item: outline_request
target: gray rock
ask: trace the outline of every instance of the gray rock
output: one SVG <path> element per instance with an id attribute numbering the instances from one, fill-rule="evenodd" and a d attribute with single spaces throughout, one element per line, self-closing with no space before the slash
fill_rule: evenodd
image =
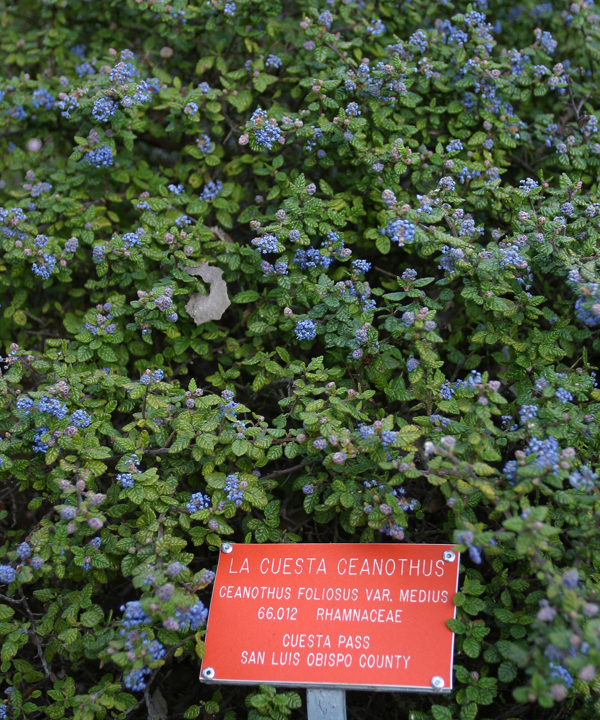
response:
<path id="1" fill-rule="evenodd" d="M 222 278 L 223 273 L 221 269 L 210 266 L 207 262 L 197 267 L 186 267 L 185 270 L 188 274 L 197 276 L 210 285 L 210 294 L 206 296 L 196 293 L 191 297 L 186 306 L 186 310 L 198 325 L 213 320 L 219 320 L 231 303 L 227 291 L 227 284 Z"/>

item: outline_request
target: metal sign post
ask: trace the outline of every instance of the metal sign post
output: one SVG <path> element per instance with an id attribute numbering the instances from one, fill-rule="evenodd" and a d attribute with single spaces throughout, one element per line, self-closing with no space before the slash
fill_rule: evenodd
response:
<path id="1" fill-rule="evenodd" d="M 347 716 L 346 711 L 346 694 L 344 690 L 316 688 L 307 688 L 307 704 L 308 720 L 346 720 Z"/>

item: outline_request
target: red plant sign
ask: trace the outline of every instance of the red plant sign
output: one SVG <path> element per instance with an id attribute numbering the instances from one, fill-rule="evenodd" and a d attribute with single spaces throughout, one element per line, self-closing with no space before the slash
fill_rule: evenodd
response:
<path id="1" fill-rule="evenodd" d="M 211 602 L 201 678 L 221 683 L 267 683 L 277 685 L 310 686 L 318 685 L 426 691 L 450 691 L 452 684 L 453 635 L 445 622 L 456 615 L 453 598 L 458 586 L 459 557 L 450 545 L 396 544 L 329 544 L 265 545 L 225 544 L 222 549 Z"/>

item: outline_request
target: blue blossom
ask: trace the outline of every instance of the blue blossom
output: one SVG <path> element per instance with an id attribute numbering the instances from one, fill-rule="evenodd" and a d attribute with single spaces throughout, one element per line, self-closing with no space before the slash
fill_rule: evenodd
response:
<path id="1" fill-rule="evenodd" d="M 56 398 L 49 398 L 45 396 L 42 396 L 38 403 L 38 408 L 39 412 L 49 413 L 61 421 L 67 414 L 67 407 L 65 404 L 61 404 Z"/>
<path id="2" fill-rule="evenodd" d="M 192 514 L 201 510 L 211 508 L 211 498 L 207 495 L 200 492 L 192 494 L 190 502 L 188 502 L 186 506 L 188 511 Z"/>
<path id="3" fill-rule="evenodd" d="M 523 405 L 519 410 L 520 420 L 522 424 L 533 420 L 537 415 L 538 407 L 535 405 Z"/>
<path id="4" fill-rule="evenodd" d="M 386 26 L 379 18 L 375 18 L 371 20 L 366 29 L 366 34 L 376 36 L 374 37 L 379 37 L 386 32 Z"/>
<path id="5" fill-rule="evenodd" d="M 75 237 L 70 237 L 65 243 L 64 248 L 65 252 L 75 253 L 79 245 L 79 240 Z"/>
<path id="6" fill-rule="evenodd" d="M 450 385 L 448 381 L 445 381 L 439 390 L 440 396 L 445 400 L 450 400 L 455 391 Z"/>
<path id="7" fill-rule="evenodd" d="M 277 240 L 276 236 L 270 233 L 254 239 L 250 242 L 258 249 L 259 252 L 263 254 L 276 252 L 278 247 Z"/>
<path id="8" fill-rule="evenodd" d="M 352 264 L 354 269 L 359 272 L 364 274 L 371 269 L 371 263 L 365 260 L 361 259 L 356 259 L 358 260 L 354 260 Z"/>
<path id="9" fill-rule="evenodd" d="M 48 90 L 44 88 L 38 88 L 33 93 L 33 104 L 36 109 L 52 109 L 54 102 L 54 98 Z"/>
<path id="10" fill-rule="evenodd" d="M 97 122 L 107 122 L 116 113 L 117 107 L 116 103 L 111 99 L 107 97 L 103 97 L 96 100 L 93 107 L 92 115 Z"/>
<path id="11" fill-rule="evenodd" d="M 573 400 L 573 394 L 564 388 L 560 387 L 555 391 L 555 396 L 564 404 Z"/>
<path id="12" fill-rule="evenodd" d="M 90 63 L 86 61 L 78 66 L 76 68 L 76 72 L 79 77 L 84 77 L 95 74 L 95 71 L 93 67 Z"/>
<path id="13" fill-rule="evenodd" d="M 326 10 L 319 15 L 318 20 L 318 24 L 325 26 L 329 30 L 333 20 L 333 17 L 330 11 Z"/>
<path id="14" fill-rule="evenodd" d="M 10 584 L 15 581 L 16 575 L 16 571 L 10 565 L 4 564 L 0 564 L 0 583 L 5 584 Z"/>
<path id="15" fill-rule="evenodd" d="M 224 10 L 223 11 L 225 15 L 229 17 L 233 17 L 235 13 L 236 9 L 236 4 L 232 0 L 228 0 L 225 4 L 224 6 Z"/>
<path id="16" fill-rule="evenodd" d="M 202 193 L 200 194 L 200 198 L 208 202 L 214 200 L 222 191 L 224 187 L 222 181 L 218 180 L 212 181 L 208 181 L 203 189 Z"/>
<path id="17" fill-rule="evenodd" d="M 120 610 L 123 614 L 121 621 L 121 626 L 128 630 L 133 629 L 140 626 L 149 624 L 151 621 L 151 617 L 143 610 L 139 601 L 129 601 L 124 605 L 120 605 Z"/>
<path id="18" fill-rule="evenodd" d="M 124 684 L 126 688 L 135 692 L 140 692 L 146 689 L 146 685 L 145 678 L 153 672 L 148 666 L 143 666 L 142 668 L 130 670 L 124 677 Z"/>
<path id="19" fill-rule="evenodd" d="M 295 333 L 298 340 L 313 340 L 316 336 L 316 322 L 311 319 L 306 319 L 298 322 L 295 328 Z"/>
<path id="20" fill-rule="evenodd" d="M 253 113 L 250 119 L 250 125 L 254 130 L 254 135 L 257 143 L 266 149 L 271 150 L 274 142 L 278 141 L 281 137 L 281 131 L 276 120 L 272 118 L 269 120 L 266 112 L 259 107 Z"/>
<path id="21" fill-rule="evenodd" d="M 83 409 L 77 409 L 71 416 L 70 423 L 79 428 L 85 428 L 90 425 L 92 420 L 92 416 Z"/>
<path id="22" fill-rule="evenodd" d="M 37 453 L 41 453 L 45 454 L 49 448 L 49 444 L 45 443 L 41 439 L 44 435 L 49 434 L 49 429 L 45 425 L 38 428 L 35 434 L 34 439 L 34 443 L 32 449 Z"/>
<path id="23" fill-rule="evenodd" d="M 18 557 L 22 560 L 26 559 L 31 553 L 31 547 L 28 542 L 23 542 L 17 546 L 16 550 Z"/>
<path id="24" fill-rule="evenodd" d="M 39 277 L 45 280 L 49 279 L 55 268 L 57 260 L 56 257 L 49 253 L 43 253 L 41 257 L 38 256 L 38 261 L 32 264 L 32 272 Z"/>
<path id="25" fill-rule="evenodd" d="M 358 427 L 358 431 L 363 439 L 367 439 L 370 437 L 374 436 L 375 432 L 374 428 L 361 423 Z"/>
<path id="26" fill-rule="evenodd" d="M 88 153 L 85 157 L 87 163 L 91 166 L 98 168 L 107 168 L 113 165 L 113 158 L 111 149 L 108 145 L 104 145 L 99 148 Z"/>
<path id="27" fill-rule="evenodd" d="M 143 229 L 140 229 L 136 232 L 125 233 L 122 238 L 123 245 L 126 249 L 130 249 L 133 247 L 139 247 L 143 244 L 141 237 L 144 233 Z"/>
<path id="28" fill-rule="evenodd" d="M 409 327 L 413 324 L 415 320 L 415 316 L 414 312 L 411 311 L 407 311 L 402 314 L 401 319 L 402 323 L 407 327 Z"/>
<path id="29" fill-rule="evenodd" d="M 386 430 L 381 433 L 381 438 L 383 446 L 387 448 L 387 447 L 395 442 L 397 434 L 395 431 L 388 431 Z"/>
<path id="30" fill-rule="evenodd" d="M 426 34 L 423 30 L 419 29 L 411 35 L 408 40 L 408 44 L 418 47 L 421 53 L 425 52 L 428 46 L 428 39 Z"/>
<path id="31" fill-rule="evenodd" d="M 207 134 L 204 133 L 196 140 L 198 147 L 204 155 L 208 155 L 213 152 L 214 148 L 213 144 L 210 138 Z"/>
<path id="32" fill-rule="evenodd" d="M 551 436 L 544 441 L 534 437 L 529 441 L 528 446 L 525 450 L 525 455 L 538 454 L 535 460 L 532 464 L 542 469 L 550 468 L 554 472 L 558 472 L 558 465 L 560 458 L 560 447 L 557 440 Z"/>
<path id="33" fill-rule="evenodd" d="M 134 479 L 132 473 L 119 473 L 116 477 L 117 482 L 125 489 L 132 489 L 134 486 Z"/>
<path id="34" fill-rule="evenodd" d="M 24 412 L 27 416 L 29 414 L 34 404 L 34 402 L 31 398 L 27 397 L 22 397 L 17 400 L 16 404 L 16 408 L 20 411 Z"/>
<path id="35" fill-rule="evenodd" d="M 454 192 L 456 185 L 455 181 L 450 177 L 447 176 L 440 179 L 438 184 L 441 190 L 445 192 Z"/>
<path id="36" fill-rule="evenodd" d="M 122 85 L 130 82 L 140 74 L 132 63 L 119 61 L 110 72 L 109 76 L 110 80 L 113 84 Z"/>
<path id="37" fill-rule="evenodd" d="M 178 576 L 185 567 L 178 561 L 173 561 L 175 562 L 170 563 L 165 570 L 166 574 L 172 577 Z"/>
<path id="38" fill-rule="evenodd" d="M 282 60 L 278 56 L 270 53 L 265 62 L 265 66 L 269 68 L 278 69 L 282 66 Z"/>
<path id="39" fill-rule="evenodd" d="M 520 189 L 524 191 L 527 195 L 533 190 L 539 187 L 539 182 L 530 178 L 520 181 Z"/>
<path id="40" fill-rule="evenodd" d="M 227 499 L 233 502 L 237 506 L 241 505 L 245 496 L 244 490 L 240 486 L 239 478 L 234 473 L 227 476 L 224 488 L 227 492 Z"/>
<path id="41" fill-rule="evenodd" d="M 574 681 L 572 677 L 566 668 L 561 665 L 550 662 L 549 665 L 551 671 L 550 673 L 550 677 L 562 680 L 568 688 L 572 688 Z"/>
<path id="42" fill-rule="evenodd" d="M 572 487 L 577 490 L 586 490 L 591 489 L 597 486 L 598 475 L 585 465 L 583 465 L 578 469 L 574 470 L 569 476 L 569 481 Z"/>
<path id="43" fill-rule="evenodd" d="M 183 608 L 177 608 L 175 611 L 175 617 L 179 623 L 181 629 L 189 629 L 194 631 L 206 623 L 208 615 L 208 611 L 202 602 L 198 600 L 194 606 Z"/>
<path id="44" fill-rule="evenodd" d="M 388 223 L 387 227 L 379 230 L 380 234 L 385 235 L 395 242 L 401 247 L 408 243 L 413 243 L 415 236 L 415 225 L 409 220 L 400 218 L 396 218 Z"/>
<path id="45" fill-rule="evenodd" d="M 457 152 L 463 150 L 463 146 L 460 139 L 457 138 L 450 141 L 446 147 L 446 151 L 449 153 Z"/>
<path id="46" fill-rule="evenodd" d="M 326 269 L 329 267 L 332 262 L 332 258 L 324 255 L 316 248 L 311 247 L 305 250 L 303 249 L 298 249 L 295 254 L 293 259 L 293 263 L 303 270 L 309 268 L 316 268 L 320 266 Z"/>
<path id="47" fill-rule="evenodd" d="M 534 33 L 536 37 L 540 42 L 541 46 L 548 54 L 552 55 L 556 49 L 558 42 L 554 40 L 552 36 L 549 32 L 536 29 Z"/>

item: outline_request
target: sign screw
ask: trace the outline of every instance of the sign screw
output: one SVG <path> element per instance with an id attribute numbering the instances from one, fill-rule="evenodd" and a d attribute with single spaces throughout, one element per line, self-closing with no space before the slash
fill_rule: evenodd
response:
<path id="1" fill-rule="evenodd" d="M 220 548 L 222 552 L 228 554 L 232 552 L 233 550 L 233 545 L 230 543 L 226 542 L 226 543 L 221 544 Z"/>
<path id="2" fill-rule="evenodd" d="M 452 551 L 448 550 L 443 553 L 443 557 L 444 561 L 448 562 L 452 562 L 456 559 L 456 554 Z"/>
<path id="3" fill-rule="evenodd" d="M 444 688 L 445 684 L 444 679 L 440 676 L 434 676 L 431 680 L 431 685 L 434 691 L 435 692 L 439 692 Z"/>
<path id="4" fill-rule="evenodd" d="M 205 679 L 210 680 L 214 679 L 215 675 L 215 670 L 211 667 L 207 667 L 202 670 L 202 677 Z M 443 682 L 442 680 L 442 684 L 443 686 Z"/>

